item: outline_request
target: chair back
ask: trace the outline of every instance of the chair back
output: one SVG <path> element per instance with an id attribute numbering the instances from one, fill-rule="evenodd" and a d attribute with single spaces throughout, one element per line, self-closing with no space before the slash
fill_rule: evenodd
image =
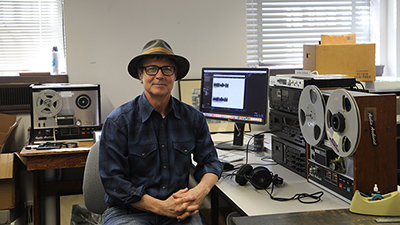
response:
<path id="1" fill-rule="evenodd" d="M 99 142 L 96 142 L 92 147 L 88 155 L 84 172 L 83 185 L 83 192 L 84 202 L 87 209 L 94 213 L 101 214 L 106 210 L 107 204 L 104 199 L 105 193 L 101 180 L 99 173 Z"/>

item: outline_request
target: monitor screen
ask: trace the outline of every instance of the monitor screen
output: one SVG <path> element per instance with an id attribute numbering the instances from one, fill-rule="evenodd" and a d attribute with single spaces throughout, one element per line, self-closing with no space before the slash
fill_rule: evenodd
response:
<path id="1" fill-rule="evenodd" d="M 235 132 L 239 132 L 242 136 L 245 123 L 254 124 L 267 124 L 267 118 L 269 75 L 269 70 L 266 68 L 202 68 L 200 106 L 200 111 L 208 118 L 231 121 L 235 122 Z M 242 145 L 243 136 L 237 145 Z"/>

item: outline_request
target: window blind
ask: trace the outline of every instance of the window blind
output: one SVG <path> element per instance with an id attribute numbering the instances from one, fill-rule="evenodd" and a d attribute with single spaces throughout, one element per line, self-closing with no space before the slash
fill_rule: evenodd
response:
<path id="1" fill-rule="evenodd" d="M 57 45 L 60 57 L 60 71 L 65 71 L 64 48 L 65 50 L 64 38 L 62 0 L 0 0 L 0 75 L 12 71 L 19 72 L 23 71 L 44 72 L 51 72 L 52 52 L 52 47 Z"/>
<path id="2" fill-rule="evenodd" d="M 370 41 L 370 0 L 247 0 L 247 62 L 248 66 L 294 65 L 302 65 L 303 57 L 302 53 L 304 44 L 319 44 L 321 34 L 332 35 L 339 35 L 355 33 L 357 43 L 366 43 Z"/>

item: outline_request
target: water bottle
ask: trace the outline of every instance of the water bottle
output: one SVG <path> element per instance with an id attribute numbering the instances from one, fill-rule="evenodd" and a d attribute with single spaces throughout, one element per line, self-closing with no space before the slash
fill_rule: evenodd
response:
<path id="1" fill-rule="evenodd" d="M 52 50 L 52 75 L 55 75 L 59 74 L 59 55 L 57 46 L 54 46 Z"/>

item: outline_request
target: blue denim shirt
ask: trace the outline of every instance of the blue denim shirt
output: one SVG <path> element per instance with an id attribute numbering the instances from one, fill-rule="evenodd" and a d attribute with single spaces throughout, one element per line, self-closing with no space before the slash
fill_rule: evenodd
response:
<path id="1" fill-rule="evenodd" d="M 150 104 L 143 94 L 115 109 L 105 120 L 100 141 L 99 164 L 99 171 L 106 194 L 105 199 L 108 204 L 119 205 L 130 208 L 128 204 L 139 201 L 145 193 L 158 199 L 166 199 L 175 192 L 188 186 L 189 173 L 192 165 L 191 154 L 197 164 L 194 175 L 198 182 L 205 173 L 213 173 L 220 177 L 223 167 L 219 160 L 203 114 L 196 109 L 171 97 L 169 110 L 164 118 Z"/>

